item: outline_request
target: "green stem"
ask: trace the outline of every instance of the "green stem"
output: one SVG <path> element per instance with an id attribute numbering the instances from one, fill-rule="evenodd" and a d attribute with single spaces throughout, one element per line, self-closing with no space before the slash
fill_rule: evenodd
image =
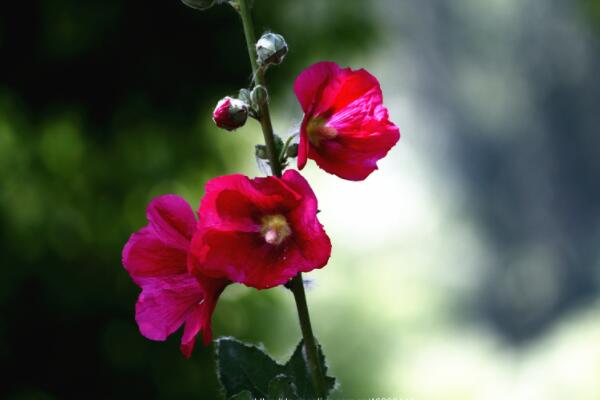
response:
<path id="1" fill-rule="evenodd" d="M 289 286 L 294 295 L 310 371 L 317 395 L 320 399 L 325 399 L 324 381 L 318 358 L 317 348 L 311 325 L 303 282 L 302 274 L 298 273 L 291 281 Z M 237 0 L 238 10 L 242 20 L 245 37 L 254 78 L 257 84 L 266 87 L 264 69 L 259 67 L 255 48 L 256 38 L 248 4 L 246 0 Z M 266 101 L 260 108 L 259 122 L 260 122 L 266 146 L 272 174 L 281 178 L 282 168 L 276 149 L 274 136 L 268 104 Z"/>
<path id="2" fill-rule="evenodd" d="M 289 286 L 294 295 L 305 347 L 310 370 L 313 382 L 317 395 L 321 399 L 325 399 L 325 393 L 323 375 L 318 357 L 317 347 L 313 333 L 306 298 L 303 281 L 302 274 L 298 273 L 291 281 Z"/>
<path id="3" fill-rule="evenodd" d="M 252 68 L 254 78 L 257 84 L 266 87 L 264 74 L 264 70 L 258 66 L 255 47 L 256 41 L 252 19 L 246 0 L 236 0 L 239 7 L 239 13 L 241 17 L 249 56 Z M 278 157 L 276 149 L 272 124 L 269 109 L 268 102 L 263 102 L 259 108 L 259 118 L 267 150 L 270 165 L 273 175 L 280 177 L 282 173 L 282 169 Z"/>

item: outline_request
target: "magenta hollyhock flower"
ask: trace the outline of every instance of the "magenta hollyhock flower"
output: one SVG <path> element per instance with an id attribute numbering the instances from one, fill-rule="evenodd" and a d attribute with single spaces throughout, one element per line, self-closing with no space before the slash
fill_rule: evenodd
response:
<path id="1" fill-rule="evenodd" d="M 363 180 L 377 168 L 376 162 L 385 156 L 400 138 L 399 130 L 389 119 L 387 109 L 382 105 L 383 99 L 381 89 L 378 80 L 364 69 L 354 71 L 349 68 L 341 68 L 334 62 L 319 62 L 305 69 L 295 80 L 294 90 L 305 114 L 301 126 L 298 159 L 299 170 L 304 167 L 308 158 L 314 159 L 318 166 L 324 170 L 345 179 L 357 181 Z"/>
<path id="2" fill-rule="evenodd" d="M 188 271 L 188 262 L 193 263 L 193 259 L 188 258 L 191 240 L 196 228 L 196 219 L 190 206 L 181 197 L 173 195 L 164 195 L 154 199 L 147 208 L 148 225 L 132 235 L 123 249 L 122 256 L 123 265 L 134 281 L 142 290 L 136 305 L 136 320 L 141 333 L 148 339 L 162 341 L 184 324 L 184 330 L 181 342 L 181 352 L 189 359 L 195 344 L 196 336 L 201 330 L 205 345 L 209 344 L 212 336 L 211 319 L 218 297 L 229 282 L 222 279 L 213 279 L 200 274 L 191 275 Z"/>
<path id="3" fill-rule="evenodd" d="M 241 100 L 229 97 L 225 97 L 219 101 L 213 113 L 213 119 L 217 126 L 230 131 L 243 126 L 246 122 L 248 115 L 249 109 L 247 104 Z"/>
<path id="4" fill-rule="evenodd" d="M 197 262 L 192 266 L 191 272 L 229 280 L 260 289 L 268 288 L 285 283 L 299 272 L 306 272 L 325 266 L 331 254 L 331 243 L 317 217 L 317 200 L 307 181 L 297 171 L 289 170 L 281 178 L 271 177 L 250 179 L 240 174 L 219 177 L 209 181 L 198 212 L 202 216 L 192 240 L 191 251 Z"/>

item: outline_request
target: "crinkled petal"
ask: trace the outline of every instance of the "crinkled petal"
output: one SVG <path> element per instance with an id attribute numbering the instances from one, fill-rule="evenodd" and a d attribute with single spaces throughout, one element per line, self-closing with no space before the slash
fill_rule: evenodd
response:
<path id="1" fill-rule="evenodd" d="M 225 280 L 216 280 L 202 277 L 199 281 L 204 291 L 205 295 L 201 303 L 194 307 L 187 317 L 185 324 L 184 332 L 182 337 L 180 349 L 186 358 L 190 357 L 194 348 L 197 334 L 202 330 L 203 341 L 204 345 L 209 345 L 212 338 L 212 333 L 211 320 L 218 298 L 229 282 Z"/>
<path id="2" fill-rule="evenodd" d="M 235 282 L 244 283 L 251 286 L 263 288 L 263 269 L 269 268 L 276 257 L 270 253 L 266 243 L 259 233 L 252 233 L 236 231 L 225 231 L 212 228 L 198 229 L 192 241 L 191 252 L 197 259 L 200 273 L 214 278 L 225 278 Z"/>
<path id="3" fill-rule="evenodd" d="M 267 244 L 259 234 L 229 231 L 221 231 L 214 229 L 209 229 L 196 236 L 199 242 L 204 243 L 202 247 L 197 246 L 194 240 L 192 244 L 192 250 L 198 259 L 200 273 L 216 278 L 223 278 L 259 289 L 267 289 L 285 283 L 300 271 L 307 271 L 317 267 L 312 259 L 305 259 L 294 237 L 277 246 Z"/>
<path id="4" fill-rule="evenodd" d="M 345 179 L 358 181 L 363 180 L 377 168 L 377 161 L 384 157 L 397 142 L 400 136 L 398 128 L 390 122 L 372 123 L 355 131 L 349 130 L 340 134 L 334 139 L 322 141 L 319 147 L 312 147 L 310 155 L 321 169 Z"/>
<path id="5" fill-rule="evenodd" d="M 325 115 L 326 117 L 339 111 L 369 91 L 375 89 L 379 90 L 379 83 L 376 78 L 363 68 L 355 71 L 350 68 L 341 68 L 334 62 L 319 62 L 305 69 L 296 79 L 294 86 L 294 90 L 304 112 L 314 117 Z"/>
<path id="6" fill-rule="evenodd" d="M 187 249 L 188 246 L 195 229 L 196 221 L 193 210 L 187 202 L 179 196 L 175 195 L 164 195 L 156 198 L 151 202 L 147 209 L 147 217 L 157 236 L 167 245 L 184 249 Z"/>
<path id="7" fill-rule="evenodd" d="M 148 225 L 132 235 L 124 247 L 122 254 L 122 260 L 123 264 L 132 277 L 142 277 L 165 276 L 180 274 L 186 272 L 187 256 L 190 241 L 194 231 L 196 222 L 192 209 L 181 197 L 173 195 L 164 195 L 154 199 L 147 208 Z"/>
<path id="8" fill-rule="evenodd" d="M 158 278 L 138 278 L 137 282 L 142 288 L 142 292 L 139 297 L 136 306 L 136 320 L 141 333 L 149 339 L 160 341 L 164 340 L 181 326 L 189 314 L 204 298 L 204 292 L 197 279 L 187 273 L 178 275 Z"/>
<path id="9" fill-rule="evenodd" d="M 211 331 L 210 325 L 206 327 L 203 326 L 205 322 L 203 315 L 204 314 L 202 305 L 199 305 L 190 312 L 185 322 L 184 332 L 181 340 L 180 349 L 185 358 L 190 358 L 195 347 L 197 334 L 201 331 L 206 332 L 207 330 Z"/>
<path id="10" fill-rule="evenodd" d="M 370 137 L 342 138 L 335 140 L 324 141 L 318 149 L 312 149 L 311 158 L 313 158 L 319 167 L 328 172 L 347 180 L 360 181 L 366 179 L 373 171 L 377 169 L 377 161 L 385 156 L 397 139 L 394 139 L 394 135 L 374 135 Z M 371 153 L 364 150 L 372 148 Z M 380 142 L 381 147 L 373 148 L 377 146 Z"/>
<path id="11" fill-rule="evenodd" d="M 294 241 L 297 247 L 301 261 L 296 261 L 299 272 L 307 272 L 313 269 L 320 268 L 326 265 L 331 254 L 331 242 L 322 225 L 318 220 L 317 216 L 318 208 L 317 198 L 306 180 L 297 172 L 297 171 L 289 170 L 283 175 L 283 179 L 291 185 L 294 189 L 303 194 L 303 200 L 300 205 L 287 215 L 290 222 L 294 227 Z"/>
<path id="12" fill-rule="evenodd" d="M 323 90 L 341 71 L 340 67 L 335 62 L 318 62 L 305 69 L 296 79 L 294 85 L 294 91 L 299 101 L 304 112 L 308 113 L 320 96 Z"/>
<path id="13" fill-rule="evenodd" d="M 150 227 L 145 227 L 131 236 L 124 248 L 122 254 L 122 263 L 126 269 L 133 278 L 140 277 L 166 276 L 184 273 L 187 269 L 187 252 L 177 247 L 172 247 L 166 244 L 156 235 L 155 230 Z"/>
<path id="14" fill-rule="evenodd" d="M 327 107 L 332 115 L 343 110 L 345 107 L 371 92 L 379 95 L 379 99 L 375 98 L 374 101 L 381 102 L 381 90 L 378 80 L 372 75 L 364 69 L 360 69 L 355 71 L 349 68 L 343 69 L 338 77 L 339 85 L 332 85 L 326 88 L 323 93 L 323 97 L 326 103 L 332 102 Z"/>
<path id="15" fill-rule="evenodd" d="M 378 86 L 370 90 L 338 110 L 330 116 L 326 123 L 327 127 L 333 128 L 340 135 L 349 134 L 363 130 L 368 127 L 374 122 L 388 122 L 387 109 L 382 106 L 382 93 Z"/>
<path id="16" fill-rule="evenodd" d="M 300 129 L 299 136 L 298 154 L 297 163 L 298 169 L 301 170 L 305 167 L 307 161 L 308 155 L 310 150 L 309 149 L 310 145 L 306 128 L 311 115 L 306 114 L 303 119 Z"/>
<path id="17" fill-rule="evenodd" d="M 250 232 L 255 232 L 260 228 L 256 225 L 261 221 L 255 217 L 265 213 L 281 213 L 296 206 L 301 197 L 290 188 L 282 181 L 268 177 L 251 179 L 243 175 L 236 174 L 212 178 L 206 185 L 206 192 L 201 202 L 198 213 L 201 217 L 202 226 L 216 226 L 222 229 L 229 229 Z"/>
<path id="18" fill-rule="evenodd" d="M 306 180 L 298 171 L 292 170 L 287 170 L 283 175 L 281 179 L 283 180 L 298 193 L 302 193 L 302 200 L 298 207 L 294 211 L 300 210 L 306 215 L 306 219 L 298 222 L 308 222 L 312 223 L 312 221 L 317 219 L 318 206 L 317 199 L 312 189 Z"/>

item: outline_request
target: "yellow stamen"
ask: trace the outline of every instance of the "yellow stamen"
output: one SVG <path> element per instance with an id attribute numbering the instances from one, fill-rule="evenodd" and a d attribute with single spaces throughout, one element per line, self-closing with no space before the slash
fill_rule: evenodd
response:
<path id="1" fill-rule="evenodd" d="M 326 125 L 326 119 L 322 117 L 316 117 L 311 119 L 310 119 L 306 126 L 306 128 L 309 140 L 313 145 L 318 147 L 322 139 L 332 139 L 337 136 L 337 130 L 334 128 Z"/>
<path id="2" fill-rule="evenodd" d="M 282 243 L 285 239 L 291 235 L 292 231 L 288 224 L 286 219 L 283 215 L 279 214 L 269 215 L 262 217 L 261 221 L 262 225 L 261 229 L 261 233 L 267 243 L 274 245 L 278 245 Z"/>

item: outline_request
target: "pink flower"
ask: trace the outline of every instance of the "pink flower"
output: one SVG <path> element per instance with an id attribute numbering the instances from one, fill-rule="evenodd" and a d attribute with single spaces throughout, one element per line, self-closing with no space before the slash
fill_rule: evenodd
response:
<path id="1" fill-rule="evenodd" d="M 196 227 L 196 219 L 190 206 L 180 197 L 173 195 L 164 195 L 154 199 L 147 208 L 148 225 L 132 235 L 123 249 L 122 256 L 123 265 L 134 281 L 142 290 L 136 305 L 136 320 L 142 335 L 152 340 L 163 341 L 185 323 L 181 344 L 181 352 L 189 358 L 195 345 L 196 335 L 202 330 L 205 346 L 211 342 L 211 319 L 218 297 L 229 282 L 222 279 L 214 279 L 198 274 L 194 276 L 188 273 L 188 262 L 193 263 L 188 257 L 191 239 Z"/>
<path id="2" fill-rule="evenodd" d="M 399 130 L 388 118 L 388 112 L 382 103 L 383 99 L 379 81 L 364 69 L 354 71 L 349 68 L 341 68 L 334 62 L 319 62 L 309 67 L 298 76 L 294 85 L 294 90 L 305 114 L 301 125 L 298 161 L 299 170 L 304 167 L 308 158 L 314 159 L 319 167 L 328 172 L 349 180 L 363 180 L 377 168 L 376 162 L 385 156 L 400 138 Z"/>
<path id="3" fill-rule="evenodd" d="M 198 228 L 192 240 L 191 251 L 197 262 L 191 268 L 190 272 L 241 283 L 261 290 L 285 283 L 299 272 L 306 272 L 325 266 L 331 253 L 331 243 L 317 217 L 317 199 L 307 182 L 297 171 L 289 170 L 281 178 L 273 177 L 251 179 L 242 175 L 232 175 L 215 178 L 207 183 L 205 195 L 200 204 L 199 213 L 202 217 L 198 224 Z"/>
<path id="4" fill-rule="evenodd" d="M 225 97 L 219 101 L 213 113 L 213 119 L 218 127 L 231 131 L 244 125 L 247 119 L 249 110 L 248 105 L 241 100 L 229 97 Z"/>

